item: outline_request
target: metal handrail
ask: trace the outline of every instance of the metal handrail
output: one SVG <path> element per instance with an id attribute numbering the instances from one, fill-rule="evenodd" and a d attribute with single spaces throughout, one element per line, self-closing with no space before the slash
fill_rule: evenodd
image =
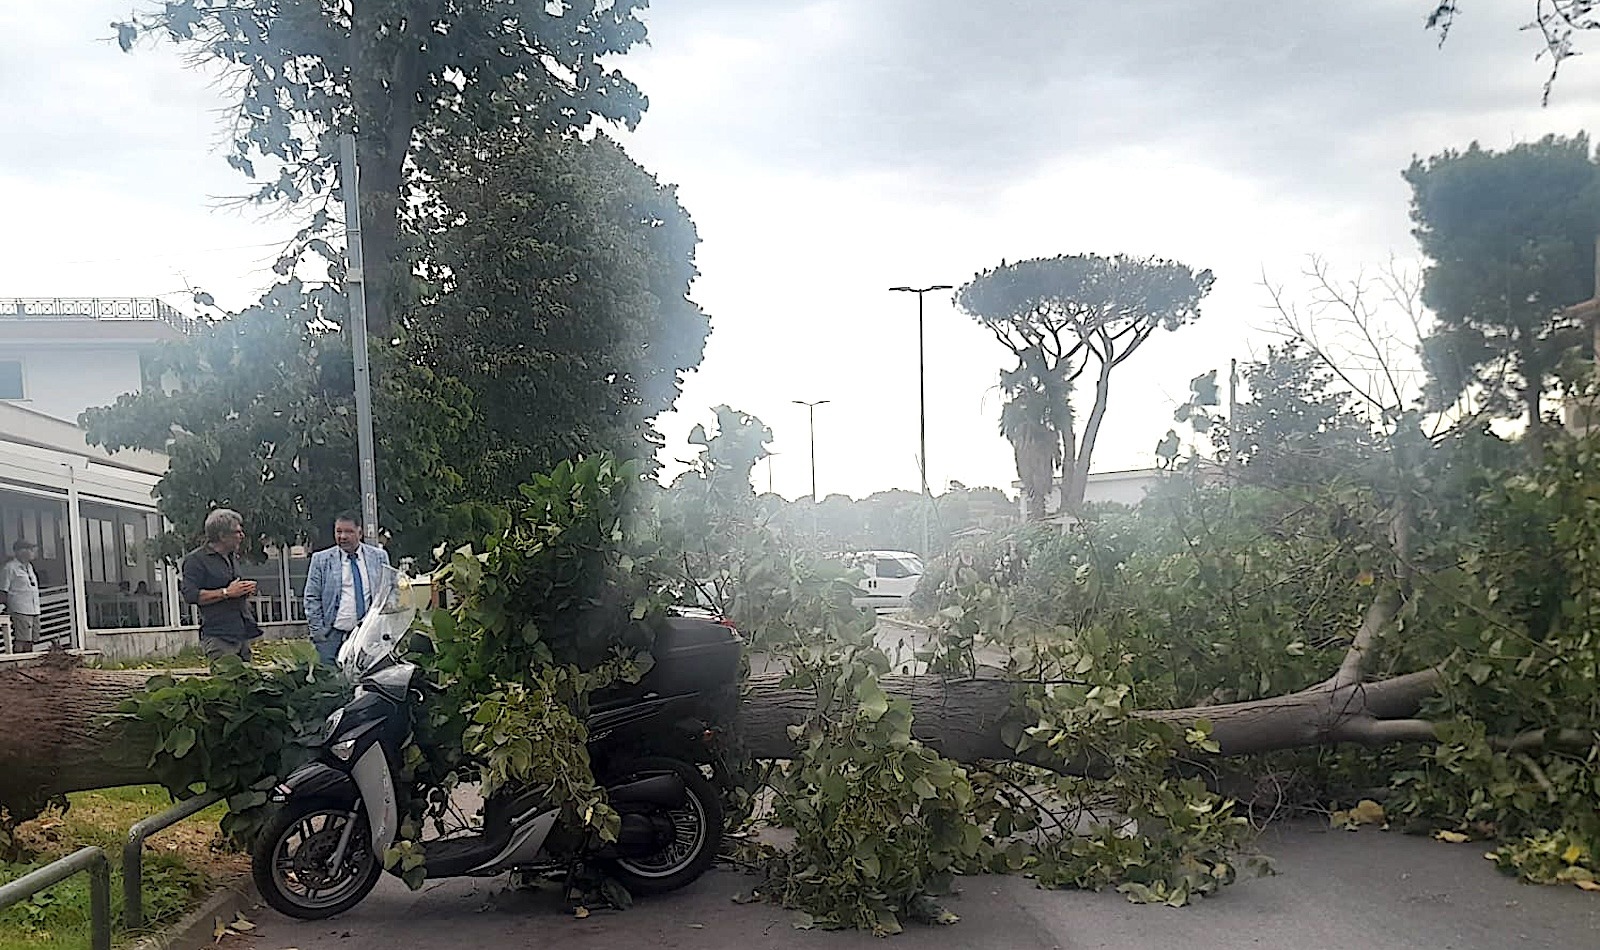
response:
<path id="1" fill-rule="evenodd" d="M 127 842 L 124 847 L 122 869 L 123 877 L 126 930 L 139 930 L 143 925 L 142 892 L 142 869 L 143 847 L 146 838 L 177 823 L 222 800 L 223 796 L 215 792 L 207 792 L 177 803 L 161 813 L 141 820 L 129 829 Z"/>
<path id="2" fill-rule="evenodd" d="M 100 847 L 91 846 L 83 848 L 21 878 L 0 887 L 0 910 L 7 908 L 59 883 L 82 871 L 88 871 L 90 878 L 92 950 L 111 950 L 110 867 L 104 852 Z"/>

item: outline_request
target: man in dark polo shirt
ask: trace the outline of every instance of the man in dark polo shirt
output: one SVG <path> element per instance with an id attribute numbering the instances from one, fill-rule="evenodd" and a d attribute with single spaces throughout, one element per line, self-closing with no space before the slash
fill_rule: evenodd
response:
<path id="1" fill-rule="evenodd" d="M 187 602 L 199 606 L 201 646 L 209 659 L 232 655 L 248 662 L 251 654 L 250 641 L 262 635 L 247 598 L 256 592 L 256 582 L 238 577 L 236 557 L 244 537 L 241 515 L 229 509 L 216 509 L 207 516 L 204 527 L 206 543 L 188 554 L 181 564 L 181 592 Z"/>

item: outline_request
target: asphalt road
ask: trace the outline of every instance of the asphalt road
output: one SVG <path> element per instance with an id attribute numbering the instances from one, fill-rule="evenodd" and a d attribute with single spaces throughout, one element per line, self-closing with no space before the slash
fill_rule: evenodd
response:
<path id="1" fill-rule="evenodd" d="M 1600 896 L 1569 887 L 1531 887 L 1501 875 L 1482 857 L 1483 845 L 1452 845 L 1368 829 L 1353 833 L 1300 824 L 1270 830 L 1261 847 L 1277 860 L 1277 876 L 1246 879 L 1184 910 L 1132 905 L 1115 892 L 1042 891 L 1023 878 L 986 877 L 963 878 L 961 892 L 946 904 L 963 919 L 951 927 L 911 925 L 898 941 L 925 950 L 969 948 L 1156 950 L 1234 950 L 1245 947 L 1344 950 L 1481 950 L 1600 947 Z M 748 876 L 720 868 L 681 892 L 640 902 L 626 912 L 597 911 L 581 921 L 562 913 L 558 888 L 508 892 L 505 879 L 439 881 L 414 894 L 387 876 L 365 903 L 338 919 L 315 923 L 294 922 L 262 907 L 251 914 L 258 928 L 243 938 L 228 938 L 224 950 L 455 950 L 484 947 L 578 950 L 625 947 L 761 950 L 778 947 L 830 950 L 886 946 L 868 933 L 795 930 L 791 913 L 769 904 L 734 904 L 730 898 L 751 884 Z"/>

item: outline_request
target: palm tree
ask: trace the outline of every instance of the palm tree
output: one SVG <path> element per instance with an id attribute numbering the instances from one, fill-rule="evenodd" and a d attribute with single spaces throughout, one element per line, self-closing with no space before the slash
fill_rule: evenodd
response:
<path id="1" fill-rule="evenodd" d="M 1064 461 L 1071 462 L 1062 452 L 1074 445 L 1072 412 L 1070 404 L 1070 384 L 1058 373 L 1051 373 L 1039 348 L 1030 348 L 1018 353 L 1019 364 L 1014 370 L 1002 371 L 1000 382 L 1008 400 L 1002 408 L 1000 431 L 1012 445 L 1019 478 L 1022 482 L 1026 521 L 1042 521 L 1047 514 L 1046 505 L 1058 469 L 1065 471 Z"/>

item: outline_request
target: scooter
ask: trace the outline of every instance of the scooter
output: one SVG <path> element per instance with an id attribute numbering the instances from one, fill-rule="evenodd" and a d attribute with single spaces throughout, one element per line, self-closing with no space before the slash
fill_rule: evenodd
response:
<path id="1" fill-rule="evenodd" d="M 501 790 L 483 802 L 481 827 L 474 833 L 422 842 L 427 877 L 492 876 L 508 871 L 540 873 L 595 863 L 635 895 L 666 893 L 698 879 L 716 859 L 723 827 L 721 799 L 705 772 L 719 769 L 709 717 L 736 688 L 742 640 L 731 625 L 703 615 L 669 617 L 652 650 L 656 663 L 638 684 L 594 696 L 588 724 L 592 765 L 622 823 L 614 843 L 566 826 L 540 789 Z M 270 793 L 278 808 L 257 841 L 251 866 L 258 891 L 271 907 L 291 917 L 319 920 L 345 912 L 367 896 L 383 871 L 383 856 L 397 839 L 402 792 L 395 780 L 413 706 L 423 695 L 413 683 L 418 669 L 398 656 L 398 647 L 427 591 L 398 574 L 378 586 L 376 601 L 337 654 L 339 667 L 356 685 L 353 700 L 330 715 L 314 760 L 293 772 Z"/>

